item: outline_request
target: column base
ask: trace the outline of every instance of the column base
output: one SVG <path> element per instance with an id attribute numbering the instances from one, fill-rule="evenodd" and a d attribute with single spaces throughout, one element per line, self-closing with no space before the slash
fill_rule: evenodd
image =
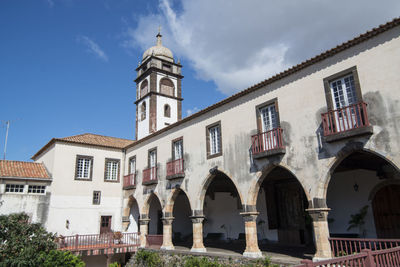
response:
<path id="1" fill-rule="evenodd" d="M 313 262 L 323 261 L 326 260 L 334 258 L 332 257 L 320 257 L 314 256 L 312 259 Z"/>
<path id="2" fill-rule="evenodd" d="M 261 251 L 257 252 L 246 252 L 246 250 L 243 254 L 244 257 L 255 258 L 262 258 L 263 256 Z"/>
<path id="3" fill-rule="evenodd" d="M 206 252 L 206 248 L 191 248 L 191 250 L 189 251 L 194 252 Z"/>
<path id="4" fill-rule="evenodd" d="M 161 246 L 160 249 L 163 250 L 175 250 L 174 246 Z"/>

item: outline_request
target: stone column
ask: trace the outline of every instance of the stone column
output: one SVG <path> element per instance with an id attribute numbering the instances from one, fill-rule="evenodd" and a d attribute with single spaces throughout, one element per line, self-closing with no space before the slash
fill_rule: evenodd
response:
<path id="1" fill-rule="evenodd" d="M 147 243 L 147 239 L 146 237 L 148 233 L 148 227 L 150 220 L 147 215 L 140 215 L 141 219 L 139 219 L 140 231 L 140 247 L 142 248 L 146 247 Z"/>
<path id="2" fill-rule="evenodd" d="M 206 248 L 204 247 L 203 240 L 203 225 L 202 223 L 205 217 L 202 215 L 198 215 L 194 216 L 189 217 L 192 219 L 193 227 L 193 245 L 191 249 L 192 252 L 206 252 Z"/>
<path id="3" fill-rule="evenodd" d="M 167 250 L 174 250 L 174 246 L 172 240 L 172 224 L 174 217 L 164 217 L 163 219 L 162 217 L 163 227 L 163 243 L 160 249 Z"/>
<path id="4" fill-rule="evenodd" d="M 329 231 L 327 217 L 330 210 L 329 208 L 311 208 L 306 210 L 310 215 L 313 221 L 314 242 L 316 249 L 316 253 L 314 256 L 313 260 L 316 261 L 324 259 L 332 258 L 332 253 L 329 241 Z"/>
<path id="5" fill-rule="evenodd" d="M 243 217 L 245 225 L 246 243 L 246 248 L 242 256 L 256 258 L 262 257 L 262 254 L 258 246 L 257 228 L 256 219 L 259 213 L 260 212 L 243 212 L 241 213 L 240 213 Z"/>

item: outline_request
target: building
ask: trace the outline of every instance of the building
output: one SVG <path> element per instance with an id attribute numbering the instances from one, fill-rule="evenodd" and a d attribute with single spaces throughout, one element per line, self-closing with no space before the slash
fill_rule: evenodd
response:
<path id="1" fill-rule="evenodd" d="M 328 258 L 332 256 L 328 236 L 400 238 L 400 131 L 400 19 L 395 19 L 221 101 L 186 118 L 182 118 L 181 104 L 182 100 L 181 65 L 174 60 L 172 52 L 161 44 L 161 34 L 157 34 L 157 44 L 146 51 L 137 69 L 136 120 L 136 141 L 88 134 L 52 140 L 32 157 L 36 164 L 44 164 L 52 181 L 48 186 L 51 193 L 45 224 L 48 229 L 64 235 L 95 233 L 118 230 L 141 233 L 141 246 L 146 246 L 146 235 L 163 235 L 161 249 L 172 250 L 175 244 L 189 244 L 192 251 L 205 252 L 208 245 L 224 241 L 233 244 L 245 244 L 243 255 L 251 257 L 261 257 L 262 244 L 296 245 L 315 248 L 315 258 Z M 365 225 L 350 226 L 351 216 L 360 213 L 366 205 Z M 14 181 L 2 177 L 1 197 L 5 200 L 10 192 L 3 189 Z"/>

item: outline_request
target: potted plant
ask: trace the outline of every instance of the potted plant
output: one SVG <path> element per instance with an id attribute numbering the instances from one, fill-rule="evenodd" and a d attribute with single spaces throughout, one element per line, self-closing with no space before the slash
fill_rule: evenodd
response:
<path id="1" fill-rule="evenodd" d="M 123 236 L 121 232 L 120 231 L 116 231 L 114 232 L 113 233 L 113 238 L 115 243 L 117 244 L 121 244 L 122 241 L 121 240 Z"/>

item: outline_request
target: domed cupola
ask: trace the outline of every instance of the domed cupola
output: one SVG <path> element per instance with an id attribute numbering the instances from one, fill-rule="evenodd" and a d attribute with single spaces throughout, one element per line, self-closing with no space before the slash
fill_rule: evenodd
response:
<path id="1" fill-rule="evenodd" d="M 170 49 L 167 48 L 162 45 L 162 36 L 160 32 L 161 31 L 159 31 L 156 37 L 157 37 L 157 42 L 155 46 L 151 47 L 144 52 L 143 54 L 142 61 L 145 61 L 148 57 L 153 56 L 155 56 L 170 62 L 174 62 L 173 55 Z"/>

